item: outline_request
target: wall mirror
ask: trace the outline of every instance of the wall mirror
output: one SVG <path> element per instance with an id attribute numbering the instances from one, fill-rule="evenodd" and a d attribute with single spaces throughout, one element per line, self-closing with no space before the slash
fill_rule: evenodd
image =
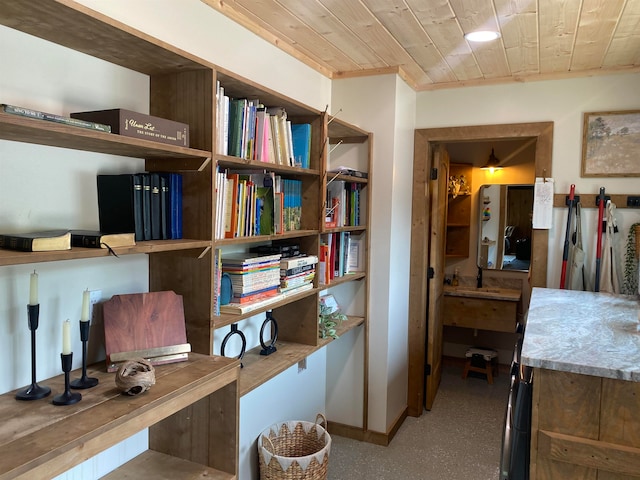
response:
<path id="1" fill-rule="evenodd" d="M 478 267 L 486 269 L 528 271 L 531 260 L 532 230 L 532 221 L 534 190 L 534 185 L 482 185 L 479 190 L 479 197 L 478 256 Z"/>

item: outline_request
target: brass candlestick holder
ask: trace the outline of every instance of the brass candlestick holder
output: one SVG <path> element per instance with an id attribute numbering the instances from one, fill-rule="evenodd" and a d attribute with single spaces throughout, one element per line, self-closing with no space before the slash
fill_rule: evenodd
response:
<path id="1" fill-rule="evenodd" d="M 65 391 L 62 393 L 54 397 L 52 403 L 55 405 L 71 405 L 80 401 L 82 397 L 80 393 L 70 391 L 69 373 L 71 369 L 73 353 L 65 354 L 61 352 L 61 361 L 62 367 L 65 377 Z"/>
<path id="2" fill-rule="evenodd" d="M 16 399 L 21 400 L 34 400 L 43 398 L 47 396 L 51 393 L 51 389 L 46 386 L 41 386 L 36 383 L 36 332 L 39 322 L 39 304 L 35 304 L 33 305 L 27 305 L 28 311 L 28 324 L 31 335 L 31 366 L 32 380 L 31 385 L 21 390 L 16 393 Z"/>
<path id="3" fill-rule="evenodd" d="M 76 389 L 87 389 L 96 386 L 99 382 L 98 378 L 88 377 L 87 374 L 87 344 L 89 337 L 90 325 L 90 321 L 83 321 L 79 321 L 80 332 L 80 336 L 82 343 L 82 373 L 81 378 L 75 379 L 70 383 L 70 387 Z"/>

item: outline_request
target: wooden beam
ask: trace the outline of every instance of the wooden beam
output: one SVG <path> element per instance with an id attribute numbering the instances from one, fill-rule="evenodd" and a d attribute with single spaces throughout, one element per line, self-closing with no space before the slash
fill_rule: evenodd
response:
<path id="1" fill-rule="evenodd" d="M 573 436 L 549 431 L 538 431 L 538 456 L 549 456 L 553 460 L 626 475 L 635 476 L 640 472 L 640 448 Z"/>

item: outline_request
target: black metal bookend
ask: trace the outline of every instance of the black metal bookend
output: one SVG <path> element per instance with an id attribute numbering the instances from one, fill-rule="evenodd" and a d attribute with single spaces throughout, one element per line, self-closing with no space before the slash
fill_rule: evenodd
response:
<path id="1" fill-rule="evenodd" d="M 260 334 L 260 343 L 263 349 L 260 351 L 260 355 L 266 356 L 271 354 L 277 351 L 275 344 L 277 340 L 278 332 L 278 325 L 276 319 L 272 315 L 272 311 L 270 310 L 266 312 L 266 318 L 263 323 L 261 327 Z M 271 343 L 267 346 L 263 340 L 264 336 L 264 332 L 265 328 L 270 322 L 272 325 Z"/>
<path id="2" fill-rule="evenodd" d="M 225 351 L 226 345 L 228 341 L 232 336 L 236 334 L 240 336 L 242 343 L 241 351 L 237 358 L 241 361 L 244 356 L 246 348 L 246 339 L 244 335 L 240 329 L 239 331 L 237 324 L 231 324 L 231 330 L 224 338 L 222 342 L 221 349 L 221 355 L 225 357 Z M 242 369 L 243 367 L 242 361 L 240 365 Z"/>

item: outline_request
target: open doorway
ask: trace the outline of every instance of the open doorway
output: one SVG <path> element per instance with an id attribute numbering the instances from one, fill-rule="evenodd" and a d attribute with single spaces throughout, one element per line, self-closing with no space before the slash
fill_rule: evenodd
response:
<path id="1" fill-rule="evenodd" d="M 433 197 L 431 189 L 436 175 L 433 169 L 438 156 L 436 154 L 443 144 L 467 141 L 514 139 L 525 137 L 535 139 L 536 146 L 534 171 L 536 177 L 551 177 L 553 122 L 472 126 L 415 130 L 414 140 L 414 167 L 413 182 L 410 285 L 409 340 L 408 415 L 420 416 L 425 408 L 430 409 L 438 387 L 439 372 L 432 367 L 441 365 L 440 358 L 427 359 L 435 353 L 428 352 L 427 345 L 441 346 L 442 319 L 439 314 L 426 314 L 437 310 L 430 307 L 434 302 L 441 303 L 442 288 L 434 288 L 443 284 L 442 269 L 433 269 L 433 278 L 428 278 L 431 266 L 429 257 L 426 253 L 431 237 L 442 236 L 443 232 L 433 231 L 430 216 L 432 211 L 438 211 L 431 203 Z M 532 258 L 530 276 L 532 286 L 546 286 L 548 232 L 544 230 L 535 230 L 532 235 Z M 436 353 L 441 352 L 441 348 L 434 348 Z"/>

